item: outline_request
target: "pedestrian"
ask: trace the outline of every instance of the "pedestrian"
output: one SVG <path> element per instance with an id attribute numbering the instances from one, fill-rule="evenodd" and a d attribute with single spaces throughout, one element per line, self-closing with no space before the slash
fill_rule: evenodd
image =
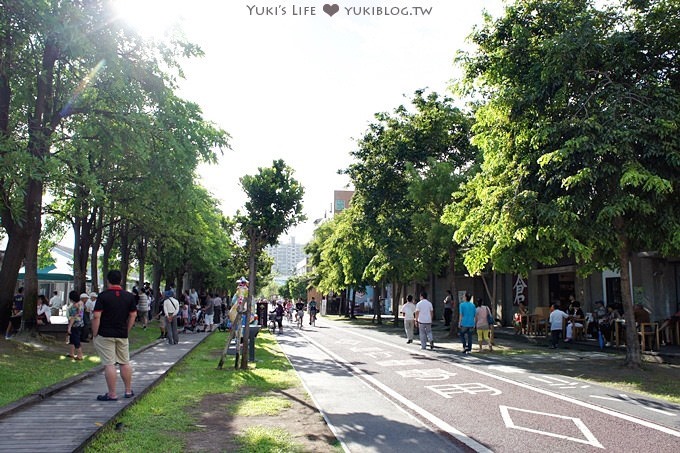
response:
<path id="1" fill-rule="evenodd" d="M 214 324 L 214 305 L 216 294 L 214 293 L 209 293 L 208 297 L 207 297 L 204 309 L 204 327 L 203 332 L 212 332 Z"/>
<path id="2" fill-rule="evenodd" d="M 69 298 L 72 303 L 68 310 L 68 322 L 67 329 L 68 343 L 70 346 L 70 354 L 67 356 L 75 360 L 83 360 L 83 356 L 81 342 L 82 331 L 84 324 L 83 318 L 84 316 L 84 309 L 82 299 L 80 299 L 76 291 L 71 291 L 69 294 Z"/>
<path id="3" fill-rule="evenodd" d="M 168 342 L 169 344 L 174 345 L 178 344 L 179 340 L 177 321 L 177 315 L 179 311 L 179 301 L 173 297 L 173 291 L 168 287 L 164 294 L 165 298 L 163 301 L 163 312 L 165 319 L 165 323 Z"/>
<path id="4" fill-rule="evenodd" d="M 450 327 L 452 319 L 453 311 L 453 299 L 451 290 L 447 290 L 447 295 L 444 300 L 444 313 L 445 327 Z"/>
<path id="5" fill-rule="evenodd" d="M 13 331 L 18 332 L 20 329 L 23 314 L 24 294 L 23 296 L 24 288 L 20 287 L 17 292 L 13 299 L 11 315 L 6 331 L 5 338 L 7 340 L 11 338 Z"/>
<path id="6" fill-rule="evenodd" d="M 49 301 L 49 306 L 51 307 L 52 313 L 50 313 L 54 316 L 57 316 L 61 315 L 61 308 L 63 305 L 63 301 L 61 297 L 59 295 L 58 291 L 54 291 L 52 296 Z"/>
<path id="7" fill-rule="evenodd" d="M 551 308 L 551 313 L 549 317 L 549 321 L 551 334 L 551 342 L 550 349 L 556 349 L 559 342 L 561 333 L 562 333 L 564 320 L 569 318 L 568 314 L 563 311 L 559 308 L 559 304 L 554 303 Z"/>
<path id="8" fill-rule="evenodd" d="M 91 333 L 91 322 L 93 318 L 94 309 L 96 302 L 98 296 L 96 292 L 90 292 L 86 300 L 83 298 L 84 302 L 85 316 L 85 324 L 87 331 L 87 337 L 85 337 L 85 343 L 89 341 Z M 81 298 L 82 296 L 85 294 L 81 294 Z"/>
<path id="9" fill-rule="evenodd" d="M 37 316 L 36 321 L 37 325 L 46 325 L 51 323 L 51 311 L 46 296 L 42 294 L 38 296 L 37 305 Z"/>
<path id="10" fill-rule="evenodd" d="M 415 318 L 416 306 L 413 302 L 413 296 L 409 294 L 407 297 L 407 302 L 402 308 L 401 312 L 404 317 L 404 328 L 406 333 L 407 339 L 407 344 L 413 343 L 413 335 L 415 322 Z"/>
<path id="11" fill-rule="evenodd" d="M 137 306 L 137 310 L 138 316 L 142 323 L 143 329 L 146 330 L 148 323 L 149 298 L 142 288 L 141 290 L 137 290 L 137 293 L 135 294 Z"/>
<path id="12" fill-rule="evenodd" d="M 430 349 L 434 350 L 434 345 L 432 329 L 432 323 L 434 312 L 432 303 L 427 298 L 427 293 L 423 290 L 420 294 L 420 301 L 416 304 L 415 319 L 418 325 L 421 345 L 421 349 L 426 349 L 426 342 L 430 341 Z"/>
<path id="13" fill-rule="evenodd" d="M 190 306 L 195 307 L 198 303 L 199 296 L 196 290 L 197 289 L 191 288 L 189 295 L 190 297 Z"/>
<path id="14" fill-rule="evenodd" d="M 222 307 L 223 301 L 219 294 L 220 293 L 215 293 L 215 296 L 213 302 L 214 315 L 213 320 L 213 326 L 218 325 L 219 325 L 221 321 Z M 213 330 L 212 327 L 211 330 Z"/>
<path id="15" fill-rule="evenodd" d="M 166 327 L 165 325 L 166 321 L 166 317 L 165 317 L 162 309 L 160 310 L 156 316 L 159 321 L 160 334 L 158 338 L 158 339 L 162 339 L 166 338 Z"/>
<path id="16" fill-rule="evenodd" d="M 463 350 L 464 354 L 469 354 L 472 349 L 472 337 L 475 326 L 475 321 L 476 309 L 474 305 L 471 301 L 471 295 L 466 292 L 464 297 L 464 301 L 459 305 L 459 335 L 463 344 Z"/>
<path id="17" fill-rule="evenodd" d="M 478 302 L 478 306 L 475 313 L 475 326 L 477 333 L 479 349 L 480 353 L 482 351 L 483 343 L 486 339 L 489 347 L 489 351 L 493 351 L 493 350 L 490 338 L 490 326 L 489 319 L 493 319 L 489 307 L 483 304 L 483 300 L 480 298 Z"/>
<path id="18" fill-rule="evenodd" d="M 120 372 L 125 388 L 124 395 L 126 399 L 135 396 L 132 387 L 132 368 L 129 357 L 129 333 L 135 323 L 137 312 L 134 295 L 121 287 L 122 276 L 120 270 L 110 270 L 107 275 L 108 287 L 98 297 L 95 305 L 92 326 L 94 345 L 104 367 L 104 371 L 107 388 L 107 392 L 96 397 L 98 401 L 113 401 L 117 400 L 116 388 L 117 384 L 115 363 L 119 364 Z"/>
<path id="19" fill-rule="evenodd" d="M 279 334 L 283 333 L 282 323 L 284 311 L 284 309 L 281 301 L 279 301 L 278 303 L 277 301 L 274 311 L 275 320 L 278 326 L 278 332 Z"/>

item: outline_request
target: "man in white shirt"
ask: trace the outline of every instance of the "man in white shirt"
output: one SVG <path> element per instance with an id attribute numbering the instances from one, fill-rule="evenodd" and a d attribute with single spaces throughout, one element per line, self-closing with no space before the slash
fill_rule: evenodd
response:
<path id="1" fill-rule="evenodd" d="M 49 305 L 52 309 L 52 315 L 59 316 L 60 314 L 61 308 L 63 305 L 63 299 L 58 295 L 58 291 L 54 291 L 52 296 L 49 301 Z"/>
<path id="2" fill-rule="evenodd" d="M 416 306 L 413 302 L 413 296 L 409 294 L 407 297 L 407 302 L 402 308 L 401 312 L 404 317 L 404 326 L 407 338 L 407 344 L 413 343 L 413 334 L 415 322 L 415 318 Z"/>
<path id="3" fill-rule="evenodd" d="M 174 345 L 178 344 L 179 338 L 177 327 L 177 317 L 179 310 L 179 301 L 173 297 L 173 290 L 168 286 L 164 294 L 163 307 L 163 311 L 166 321 L 166 330 L 168 342 L 169 344 Z"/>
<path id="4" fill-rule="evenodd" d="M 430 341 L 430 349 L 434 349 L 433 335 L 432 331 L 433 309 L 433 305 L 427 298 L 427 293 L 423 290 L 420 294 L 420 300 L 416 306 L 415 319 L 418 325 L 421 344 L 421 349 L 426 349 L 426 342 Z"/>

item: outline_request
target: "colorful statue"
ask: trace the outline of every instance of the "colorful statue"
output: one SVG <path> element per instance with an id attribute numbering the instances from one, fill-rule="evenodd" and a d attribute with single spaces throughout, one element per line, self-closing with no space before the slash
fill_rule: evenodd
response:
<path id="1" fill-rule="evenodd" d="M 237 282 L 238 283 L 237 288 L 233 297 L 232 298 L 232 306 L 229 312 L 229 317 L 232 323 L 233 323 L 237 315 L 237 312 L 245 312 L 245 304 L 247 300 L 248 294 L 248 286 L 249 282 L 245 277 L 241 277 Z"/>

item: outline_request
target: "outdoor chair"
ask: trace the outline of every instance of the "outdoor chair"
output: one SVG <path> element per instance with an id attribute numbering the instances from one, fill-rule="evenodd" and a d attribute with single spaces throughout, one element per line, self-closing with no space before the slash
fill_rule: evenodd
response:
<path id="1" fill-rule="evenodd" d="M 659 349 L 659 327 L 658 323 L 640 323 L 639 328 L 638 335 L 640 339 L 642 351 L 647 350 L 647 342 L 651 343 L 649 346 L 649 350 Z"/>
<path id="2" fill-rule="evenodd" d="M 539 335 L 542 333 L 547 335 L 549 330 L 548 327 L 548 321 L 550 313 L 550 307 L 536 307 L 531 315 L 529 315 L 527 334 L 532 335 Z"/>

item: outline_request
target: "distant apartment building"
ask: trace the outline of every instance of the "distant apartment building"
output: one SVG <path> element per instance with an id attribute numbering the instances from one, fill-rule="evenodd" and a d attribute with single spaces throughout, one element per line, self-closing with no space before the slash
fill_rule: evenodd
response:
<path id="1" fill-rule="evenodd" d="M 279 274 L 283 276 L 291 276 L 295 274 L 296 265 L 301 261 L 307 257 L 303 251 L 305 244 L 296 244 L 294 237 L 291 237 L 288 244 L 279 244 L 275 246 L 270 246 L 265 249 L 266 253 L 273 258 L 274 262 L 272 270 L 273 274 Z"/>
<path id="2" fill-rule="evenodd" d="M 335 190 L 334 193 L 333 211 L 333 215 L 338 213 L 349 207 L 351 199 L 355 191 L 349 190 Z"/>

